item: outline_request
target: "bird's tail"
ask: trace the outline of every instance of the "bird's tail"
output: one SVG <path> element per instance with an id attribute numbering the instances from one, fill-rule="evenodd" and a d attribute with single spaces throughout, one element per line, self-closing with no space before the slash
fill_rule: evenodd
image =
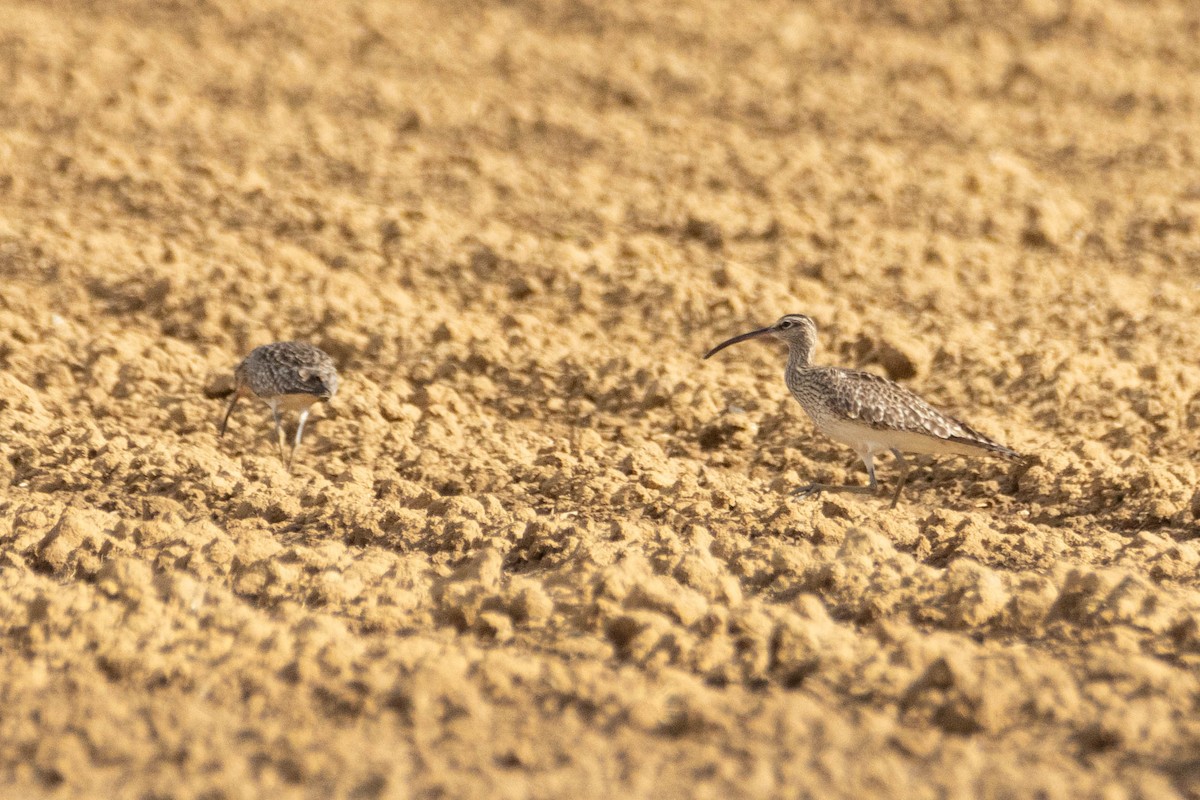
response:
<path id="1" fill-rule="evenodd" d="M 950 440 L 969 447 L 1009 460 L 1024 460 L 1026 456 L 1002 444 L 972 428 L 958 421 L 969 436 L 950 436 Z"/>

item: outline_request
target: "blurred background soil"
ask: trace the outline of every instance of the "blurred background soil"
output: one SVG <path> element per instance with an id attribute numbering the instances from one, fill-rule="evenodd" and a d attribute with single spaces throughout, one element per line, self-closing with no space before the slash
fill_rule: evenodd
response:
<path id="1" fill-rule="evenodd" d="M 0 782 L 5 796 L 148 798 L 665 797 L 1200 797 L 1200 356 L 1200 6 L 1097 0 L 734 2 L 145 2 L 0 2 Z M 895 512 L 880 497 L 787 498 L 806 481 L 865 480 L 853 452 L 818 437 L 784 388 L 777 346 L 748 343 L 703 363 L 707 346 L 791 311 L 811 314 L 822 328 L 820 360 L 887 373 L 1032 458 L 1025 465 L 948 459 L 922 467 Z M 215 434 L 234 366 L 254 345 L 301 338 L 328 350 L 343 374 L 341 393 L 315 415 L 293 476 L 277 461 L 263 404 L 242 404 L 224 440 Z"/>

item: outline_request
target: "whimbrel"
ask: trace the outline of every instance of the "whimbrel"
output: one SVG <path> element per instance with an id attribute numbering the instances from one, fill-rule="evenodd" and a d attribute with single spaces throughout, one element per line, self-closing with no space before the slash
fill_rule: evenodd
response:
<path id="1" fill-rule="evenodd" d="M 745 333 L 720 343 L 704 356 L 705 360 L 730 345 L 763 336 L 772 336 L 788 344 L 789 356 L 785 374 L 786 385 L 813 422 L 818 431 L 853 448 L 865 464 L 869 478 L 868 485 L 811 484 L 795 491 L 801 497 L 828 491 L 875 493 L 878 487 L 872 458 L 880 452 L 891 451 L 902 471 L 890 504 L 895 508 L 910 468 L 902 453 L 973 455 L 992 455 L 1014 459 L 1022 456 L 960 421 L 941 412 L 909 390 L 881 376 L 850 369 L 813 365 L 810 360 L 816 345 L 817 329 L 812 319 L 799 313 L 782 317 L 773 325 Z"/>
<path id="2" fill-rule="evenodd" d="M 310 344 L 299 342 L 278 342 L 257 347 L 236 367 L 234 392 L 220 427 L 220 436 L 224 435 L 229 418 L 239 399 L 245 395 L 252 394 L 266 402 L 272 411 L 280 457 L 290 471 L 295 452 L 301 442 L 303 430 L 312 406 L 316 402 L 330 400 L 337 391 L 339 380 L 333 361 L 325 352 Z M 291 449 L 285 460 L 284 454 L 284 434 L 280 414 L 284 410 L 298 411 L 298 420 Z"/>

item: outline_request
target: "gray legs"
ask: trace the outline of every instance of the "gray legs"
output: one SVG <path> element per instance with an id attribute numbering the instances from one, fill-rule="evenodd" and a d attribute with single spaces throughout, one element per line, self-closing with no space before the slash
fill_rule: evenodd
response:
<path id="1" fill-rule="evenodd" d="M 807 485 L 793 491 L 793 496 L 800 498 L 811 496 L 827 491 L 832 491 L 865 494 L 875 494 L 878 487 L 873 464 L 873 455 L 868 452 L 859 454 L 866 467 L 870 481 L 866 486 L 851 484 L 841 485 L 819 484 L 815 483 Z M 911 469 L 910 463 L 905 459 L 900 451 L 893 448 L 891 451 L 901 472 L 894 491 L 889 508 L 895 508 L 897 504 Z"/>
<path id="2" fill-rule="evenodd" d="M 299 412 L 298 421 L 293 443 L 287 464 L 289 472 L 297 450 L 301 443 L 303 430 L 311 409 L 307 408 Z"/>
<path id="3" fill-rule="evenodd" d="M 898 479 L 896 488 L 891 501 L 890 508 L 895 508 L 897 504 L 906 481 L 912 467 L 899 450 L 893 448 L 891 451 L 895 458 L 897 466 L 901 469 L 901 474 Z"/>
<path id="4" fill-rule="evenodd" d="M 277 403 L 272 402 L 271 406 L 274 418 L 276 435 L 278 444 L 280 458 L 283 462 L 288 472 L 291 472 L 292 464 L 297 450 L 301 443 L 304 427 L 311 409 L 306 408 L 299 412 L 297 424 L 292 444 L 285 458 L 284 451 L 285 432 L 282 425 Z"/>
<path id="5" fill-rule="evenodd" d="M 284 426 L 278 398 L 274 398 L 267 401 L 273 415 L 274 433 L 280 458 L 289 472 L 297 450 L 301 445 L 304 428 L 310 413 L 311 408 L 304 408 L 298 412 L 298 421 L 290 449 L 285 455 L 285 441 L 287 437 Z M 220 435 L 224 435 L 229 420 L 232 412 L 241 395 L 240 391 L 236 391 L 232 398 L 220 426 Z"/>

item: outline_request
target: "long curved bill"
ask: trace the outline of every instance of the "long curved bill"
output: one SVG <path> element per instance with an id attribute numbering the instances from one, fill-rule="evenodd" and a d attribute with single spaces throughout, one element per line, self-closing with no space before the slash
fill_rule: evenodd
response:
<path id="1" fill-rule="evenodd" d="M 230 417 L 242 394 L 238 388 L 233 393 L 225 414 L 219 429 L 219 437 L 223 437 L 226 431 L 227 424 Z"/>
<path id="2" fill-rule="evenodd" d="M 730 346 L 750 339 L 755 338 L 769 334 L 771 330 L 770 326 L 742 334 L 729 339 L 717 345 L 707 352 L 703 358 L 707 359 L 722 350 Z"/>

